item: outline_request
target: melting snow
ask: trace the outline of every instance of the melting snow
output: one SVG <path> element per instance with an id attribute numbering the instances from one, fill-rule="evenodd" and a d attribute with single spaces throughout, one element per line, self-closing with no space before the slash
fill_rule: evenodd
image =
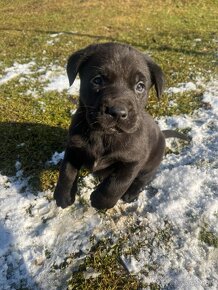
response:
<path id="1" fill-rule="evenodd" d="M 187 91 L 196 90 L 197 88 L 196 84 L 192 83 L 194 82 L 189 82 L 187 83 L 181 83 L 177 85 L 179 86 L 175 87 L 171 87 L 167 90 L 165 92 L 170 94 L 171 92 L 172 94 L 179 93 L 183 93 Z"/>
<path id="2" fill-rule="evenodd" d="M 36 62 L 32 61 L 26 64 L 20 64 L 16 62 L 14 62 L 13 66 L 5 69 L 5 73 L 7 73 L 1 78 L 0 79 L 0 85 L 1 85 L 9 81 L 18 76 L 23 75 L 27 75 L 31 73 L 31 71 L 30 69 L 36 64 L 34 63 Z"/>
<path id="3" fill-rule="evenodd" d="M 80 81 L 77 77 L 74 82 L 73 84 L 69 89 L 69 82 L 67 77 L 66 72 L 63 68 L 57 67 L 56 66 L 55 70 L 52 68 L 46 72 L 46 74 L 41 78 L 44 78 L 45 81 L 48 81 L 47 87 L 46 85 L 44 89 L 46 91 L 56 91 L 61 92 L 64 90 L 68 90 L 68 94 L 69 93 L 73 95 L 78 95 L 79 93 Z"/>
<path id="4" fill-rule="evenodd" d="M 26 81 L 26 76 L 34 73 L 35 72 L 40 75 L 38 79 L 44 86 L 44 92 L 52 91 L 56 91 L 61 92 L 67 90 L 69 94 L 74 95 L 79 95 L 80 82 L 79 78 L 76 78 L 72 86 L 69 88 L 69 82 L 67 77 L 66 70 L 61 67 L 57 65 L 50 65 L 47 67 L 39 67 L 36 71 L 31 70 L 36 64 L 34 60 L 26 64 L 20 64 L 16 62 L 13 65 L 13 66 L 5 69 L 5 74 L 0 79 L 0 85 L 6 83 L 19 76 L 20 78 L 19 80 L 21 83 Z M 26 94 L 34 96 L 32 97 L 37 97 L 37 91 L 34 87 L 34 89 L 28 89 Z"/>
<path id="5" fill-rule="evenodd" d="M 52 160 L 48 162 L 51 164 L 56 165 L 64 158 L 64 152 L 58 153 L 59 152 L 55 152 L 52 157 L 51 159 Z"/>

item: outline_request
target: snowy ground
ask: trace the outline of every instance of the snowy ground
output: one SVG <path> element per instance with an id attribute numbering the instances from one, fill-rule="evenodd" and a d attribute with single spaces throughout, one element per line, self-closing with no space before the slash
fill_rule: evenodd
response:
<path id="1" fill-rule="evenodd" d="M 156 282 L 163 289 L 193 290 L 210 289 L 218 289 L 218 251 L 213 246 L 209 246 L 199 239 L 199 232 L 205 227 L 214 234 L 218 233 L 218 118 L 218 81 L 214 80 L 205 85 L 204 101 L 212 105 L 208 110 L 201 109 L 191 116 L 166 117 L 158 120 L 162 129 L 169 128 L 190 128 L 190 134 L 193 139 L 191 144 L 179 149 L 179 154 L 168 154 L 163 161 L 156 178 L 148 189 L 142 192 L 138 201 L 127 205 L 120 202 L 105 214 L 99 214 L 89 205 L 89 197 L 94 184 L 91 176 L 85 178 L 85 183 L 82 189 L 82 197 L 87 201 L 88 205 L 83 205 L 77 200 L 73 206 L 63 210 L 56 207 L 55 202 L 51 199 L 52 191 L 39 192 L 37 196 L 28 191 L 22 192 L 27 181 L 22 177 L 22 164 L 16 162 L 17 175 L 13 178 L 0 175 L 0 289 L 22 289 L 26 287 L 33 289 L 64 289 L 64 282 L 70 277 L 72 270 L 82 261 L 92 245 L 89 237 L 93 236 L 95 241 L 104 237 L 111 237 L 115 241 L 124 236 L 130 226 L 135 225 L 140 229 L 130 238 L 127 248 L 143 240 L 143 245 L 136 256 L 124 254 L 120 257 L 130 273 L 138 277 L 147 283 Z M 65 73 L 60 67 L 52 67 L 46 74 L 41 67 L 41 81 L 45 83 L 45 91 L 67 89 L 68 83 Z M 5 74 L 0 80 L 0 84 L 7 82 L 16 77 L 24 78 L 31 77 L 31 72 L 34 62 L 24 65 L 15 63 L 13 67 L 5 70 Z M 168 88 L 167 93 L 184 93 L 188 90 L 197 90 L 197 80 L 196 83 L 178 84 L 177 88 Z M 170 234 L 167 242 L 161 239 L 160 233 Z M 56 153 L 49 162 L 56 162 L 60 155 Z M 60 266 L 64 261 L 67 265 L 63 270 Z M 77 258 L 72 258 L 74 253 L 80 253 Z M 79 80 L 74 89 L 78 92 Z M 92 272 L 93 276 L 102 274 Z M 29 91 L 33 96 L 37 92 Z"/>

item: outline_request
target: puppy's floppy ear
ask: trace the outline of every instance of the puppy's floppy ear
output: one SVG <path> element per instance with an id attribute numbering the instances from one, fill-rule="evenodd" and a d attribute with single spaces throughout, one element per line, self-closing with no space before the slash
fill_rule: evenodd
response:
<path id="1" fill-rule="evenodd" d="M 77 74 L 79 71 L 81 67 L 89 58 L 95 52 L 96 52 L 99 46 L 98 44 L 92 44 L 81 50 L 77 51 L 70 56 L 68 60 L 67 67 L 67 73 L 70 85 L 70 87 L 73 83 L 75 79 Z"/>
<path id="2" fill-rule="evenodd" d="M 150 72 L 151 82 L 151 88 L 154 84 L 156 92 L 158 98 L 159 100 L 163 92 L 164 86 L 164 81 L 165 83 L 163 71 L 162 70 L 150 57 L 146 56 L 146 59 L 148 67 Z"/>
<path id="3" fill-rule="evenodd" d="M 74 53 L 69 57 L 67 65 L 67 73 L 69 81 L 70 86 L 72 85 L 75 79 L 81 65 L 84 59 L 85 53 L 84 54 L 84 49 L 82 50 L 80 50 Z"/>

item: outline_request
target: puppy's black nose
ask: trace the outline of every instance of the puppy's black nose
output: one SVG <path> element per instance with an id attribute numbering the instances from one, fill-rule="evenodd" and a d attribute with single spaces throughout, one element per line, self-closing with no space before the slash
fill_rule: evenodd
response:
<path id="1" fill-rule="evenodd" d="M 107 107 L 106 106 L 105 113 L 110 115 L 114 118 L 118 118 L 123 119 L 123 120 L 127 118 L 128 114 L 127 109 L 123 107 Z"/>

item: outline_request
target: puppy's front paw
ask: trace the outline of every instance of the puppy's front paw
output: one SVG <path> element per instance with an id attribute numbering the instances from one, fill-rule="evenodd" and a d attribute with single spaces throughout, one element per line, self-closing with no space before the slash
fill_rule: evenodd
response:
<path id="1" fill-rule="evenodd" d="M 106 197 L 100 192 L 97 190 L 96 190 L 92 192 L 90 199 L 91 199 L 91 203 L 92 207 L 93 207 L 100 210 L 105 209 L 109 209 L 115 206 L 117 199 L 115 202 L 112 198 Z"/>
<path id="2" fill-rule="evenodd" d="M 73 195 L 72 197 L 70 193 L 67 193 L 59 192 L 57 188 L 54 193 L 54 198 L 56 201 L 57 206 L 63 208 L 63 209 L 73 204 L 75 200 L 75 198 Z"/>

